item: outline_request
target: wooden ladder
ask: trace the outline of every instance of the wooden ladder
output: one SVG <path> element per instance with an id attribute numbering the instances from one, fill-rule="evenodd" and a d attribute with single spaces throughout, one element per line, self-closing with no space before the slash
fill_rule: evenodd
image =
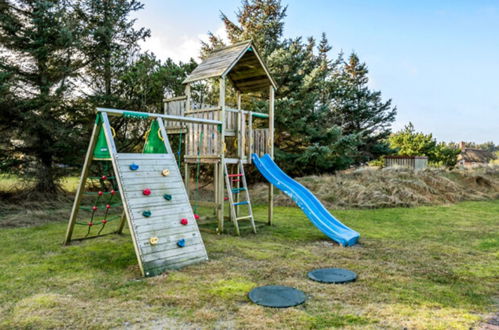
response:
<path id="1" fill-rule="evenodd" d="M 244 167 L 242 161 L 237 162 L 239 172 L 235 174 L 230 174 L 228 171 L 227 163 L 224 163 L 225 174 L 225 178 L 228 195 L 230 206 L 231 218 L 234 224 L 236 230 L 236 234 L 240 236 L 240 232 L 238 222 L 240 220 L 244 220 L 249 219 L 254 233 L 256 233 L 256 228 L 252 211 L 252 208 L 248 189 L 244 171 Z M 242 205 L 247 205 L 248 211 L 248 215 L 238 217 L 238 207 Z M 241 201 L 239 197 L 241 193 L 245 193 L 245 200 Z M 235 188 L 233 183 L 237 183 Z M 242 183 L 242 186 L 239 185 Z"/>

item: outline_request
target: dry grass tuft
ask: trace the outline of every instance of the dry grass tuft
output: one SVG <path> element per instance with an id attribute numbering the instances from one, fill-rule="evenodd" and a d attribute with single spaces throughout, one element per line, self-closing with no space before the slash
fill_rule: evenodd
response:
<path id="1" fill-rule="evenodd" d="M 343 209 L 350 208 L 412 207 L 426 205 L 438 205 L 468 200 L 487 200 L 499 198 L 499 166 L 482 167 L 484 168 L 450 170 L 433 168 L 417 171 L 406 168 L 388 168 L 380 169 L 367 167 L 342 172 L 335 175 L 310 176 L 297 179 L 308 188 L 329 208 Z M 267 196 L 267 186 L 263 184 L 258 184 L 253 188 L 252 195 L 253 202 L 265 204 Z M 280 191 L 274 200 L 278 206 L 292 206 L 294 202 Z"/>

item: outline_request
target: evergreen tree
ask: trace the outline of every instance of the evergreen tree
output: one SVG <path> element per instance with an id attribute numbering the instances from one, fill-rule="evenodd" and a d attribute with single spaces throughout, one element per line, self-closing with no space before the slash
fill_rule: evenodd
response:
<path id="1" fill-rule="evenodd" d="M 5 169 L 16 170 L 17 174 L 35 178 L 35 191 L 53 193 L 57 191 L 57 179 L 59 175 L 55 165 L 71 153 L 73 138 L 77 136 L 78 127 L 66 116 L 68 112 L 66 100 L 71 91 L 73 79 L 84 64 L 80 58 L 79 43 L 83 32 L 74 15 L 73 3 L 69 1 L 19 0 L 15 1 L 1 1 L 0 6 L 0 45 L 3 50 L 0 62 L 0 110 L 0 122 L 2 127 L 0 138 L 4 143 L 1 167 Z"/>
<path id="2" fill-rule="evenodd" d="M 344 134 L 357 134 L 361 142 L 359 146 L 359 156 L 356 160 L 357 163 L 365 162 L 376 158 L 384 154 L 390 153 L 390 150 L 385 141 L 390 133 L 390 127 L 395 119 L 396 113 L 396 107 L 392 107 L 391 100 L 383 101 L 381 92 L 371 90 L 368 85 L 368 69 L 366 64 L 361 62 L 356 54 L 352 53 L 345 64 L 337 69 L 332 80 L 330 100 L 331 116 L 331 121 L 343 129 Z"/>
<path id="3" fill-rule="evenodd" d="M 280 0 L 242 0 L 242 6 L 237 13 L 237 23 L 232 22 L 224 13 L 221 13 L 221 18 L 225 26 L 226 33 L 230 43 L 252 39 L 264 58 L 268 57 L 272 52 L 280 47 L 287 7 L 283 7 Z M 224 45 L 224 41 L 212 33 L 209 33 L 210 38 L 208 43 L 203 43 L 202 48 L 203 54 L 205 54 L 213 49 Z"/>
<path id="4" fill-rule="evenodd" d="M 398 155 L 409 156 L 427 156 L 430 163 L 434 165 L 453 167 L 457 162 L 457 157 L 460 153 L 460 149 L 453 147 L 442 142 L 438 143 L 432 134 L 426 134 L 416 131 L 412 123 L 408 123 L 402 130 L 391 135 L 388 139 L 389 144 L 391 148 L 395 149 Z"/>
<path id="5" fill-rule="evenodd" d="M 163 100 L 167 93 L 179 96 L 182 95 L 184 88 L 182 82 L 188 74 L 192 71 L 196 64 L 193 60 L 185 64 L 181 62 L 178 64 L 169 59 L 162 63 L 151 53 L 144 53 L 139 55 L 137 59 L 129 64 L 124 70 L 123 74 L 118 77 L 114 95 L 124 103 L 126 108 L 147 110 L 151 112 L 162 112 Z"/>
<path id="6" fill-rule="evenodd" d="M 133 13 L 144 8 L 143 4 L 136 0 L 82 0 L 79 9 L 80 19 L 85 22 L 88 33 L 84 45 L 84 51 L 89 63 L 86 72 L 86 85 L 90 87 L 92 92 L 89 96 L 89 101 L 95 106 L 118 107 L 125 107 L 116 90 L 120 84 L 119 77 L 123 75 L 129 64 L 140 50 L 138 42 L 150 36 L 150 30 L 143 28 L 136 29 L 134 25 L 136 20 L 129 18 Z"/>

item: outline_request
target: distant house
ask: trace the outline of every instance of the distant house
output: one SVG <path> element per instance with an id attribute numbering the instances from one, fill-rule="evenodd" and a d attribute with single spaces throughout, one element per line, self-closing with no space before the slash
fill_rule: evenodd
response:
<path id="1" fill-rule="evenodd" d="M 392 167 L 396 166 L 412 168 L 417 170 L 426 168 L 428 165 L 428 157 L 424 156 L 385 156 L 384 161 L 385 167 Z"/>
<path id="2" fill-rule="evenodd" d="M 488 164 L 492 160 L 496 159 L 496 155 L 494 153 L 484 150 L 471 148 L 467 148 L 464 142 L 461 142 L 459 146 L 462 152 L 458 156 L 458 160 L 457 164 L 467 167 L 471 167 L 476 166 Z"/>

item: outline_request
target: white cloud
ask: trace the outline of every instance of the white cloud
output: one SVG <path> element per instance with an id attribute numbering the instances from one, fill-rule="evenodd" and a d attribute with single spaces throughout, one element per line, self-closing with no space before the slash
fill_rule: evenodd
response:
<path id="1" fill-rule="evenodd" d="M 143 51 L 151 51 L 160 59 L 164 61 L 168 58 L 171 58 L 175 61 L 181 61 L 186 62 L 191 58 L 198 59 L 200 53 L 201 41 L 208 41 L 208 35 L 207 33 L 195 35 L 178 35 L 170 32 L 175 32 L 175 29 L 170 27 L 168 28 L 164 27 L 163 29 L 155 29 L 156 33 L 153 32 L 152 36 L 145 41 L 140 43 L 140 45 Z M 213 33 L 227 42 L 227 37 L 224 26 L 220 25 Z"/>

